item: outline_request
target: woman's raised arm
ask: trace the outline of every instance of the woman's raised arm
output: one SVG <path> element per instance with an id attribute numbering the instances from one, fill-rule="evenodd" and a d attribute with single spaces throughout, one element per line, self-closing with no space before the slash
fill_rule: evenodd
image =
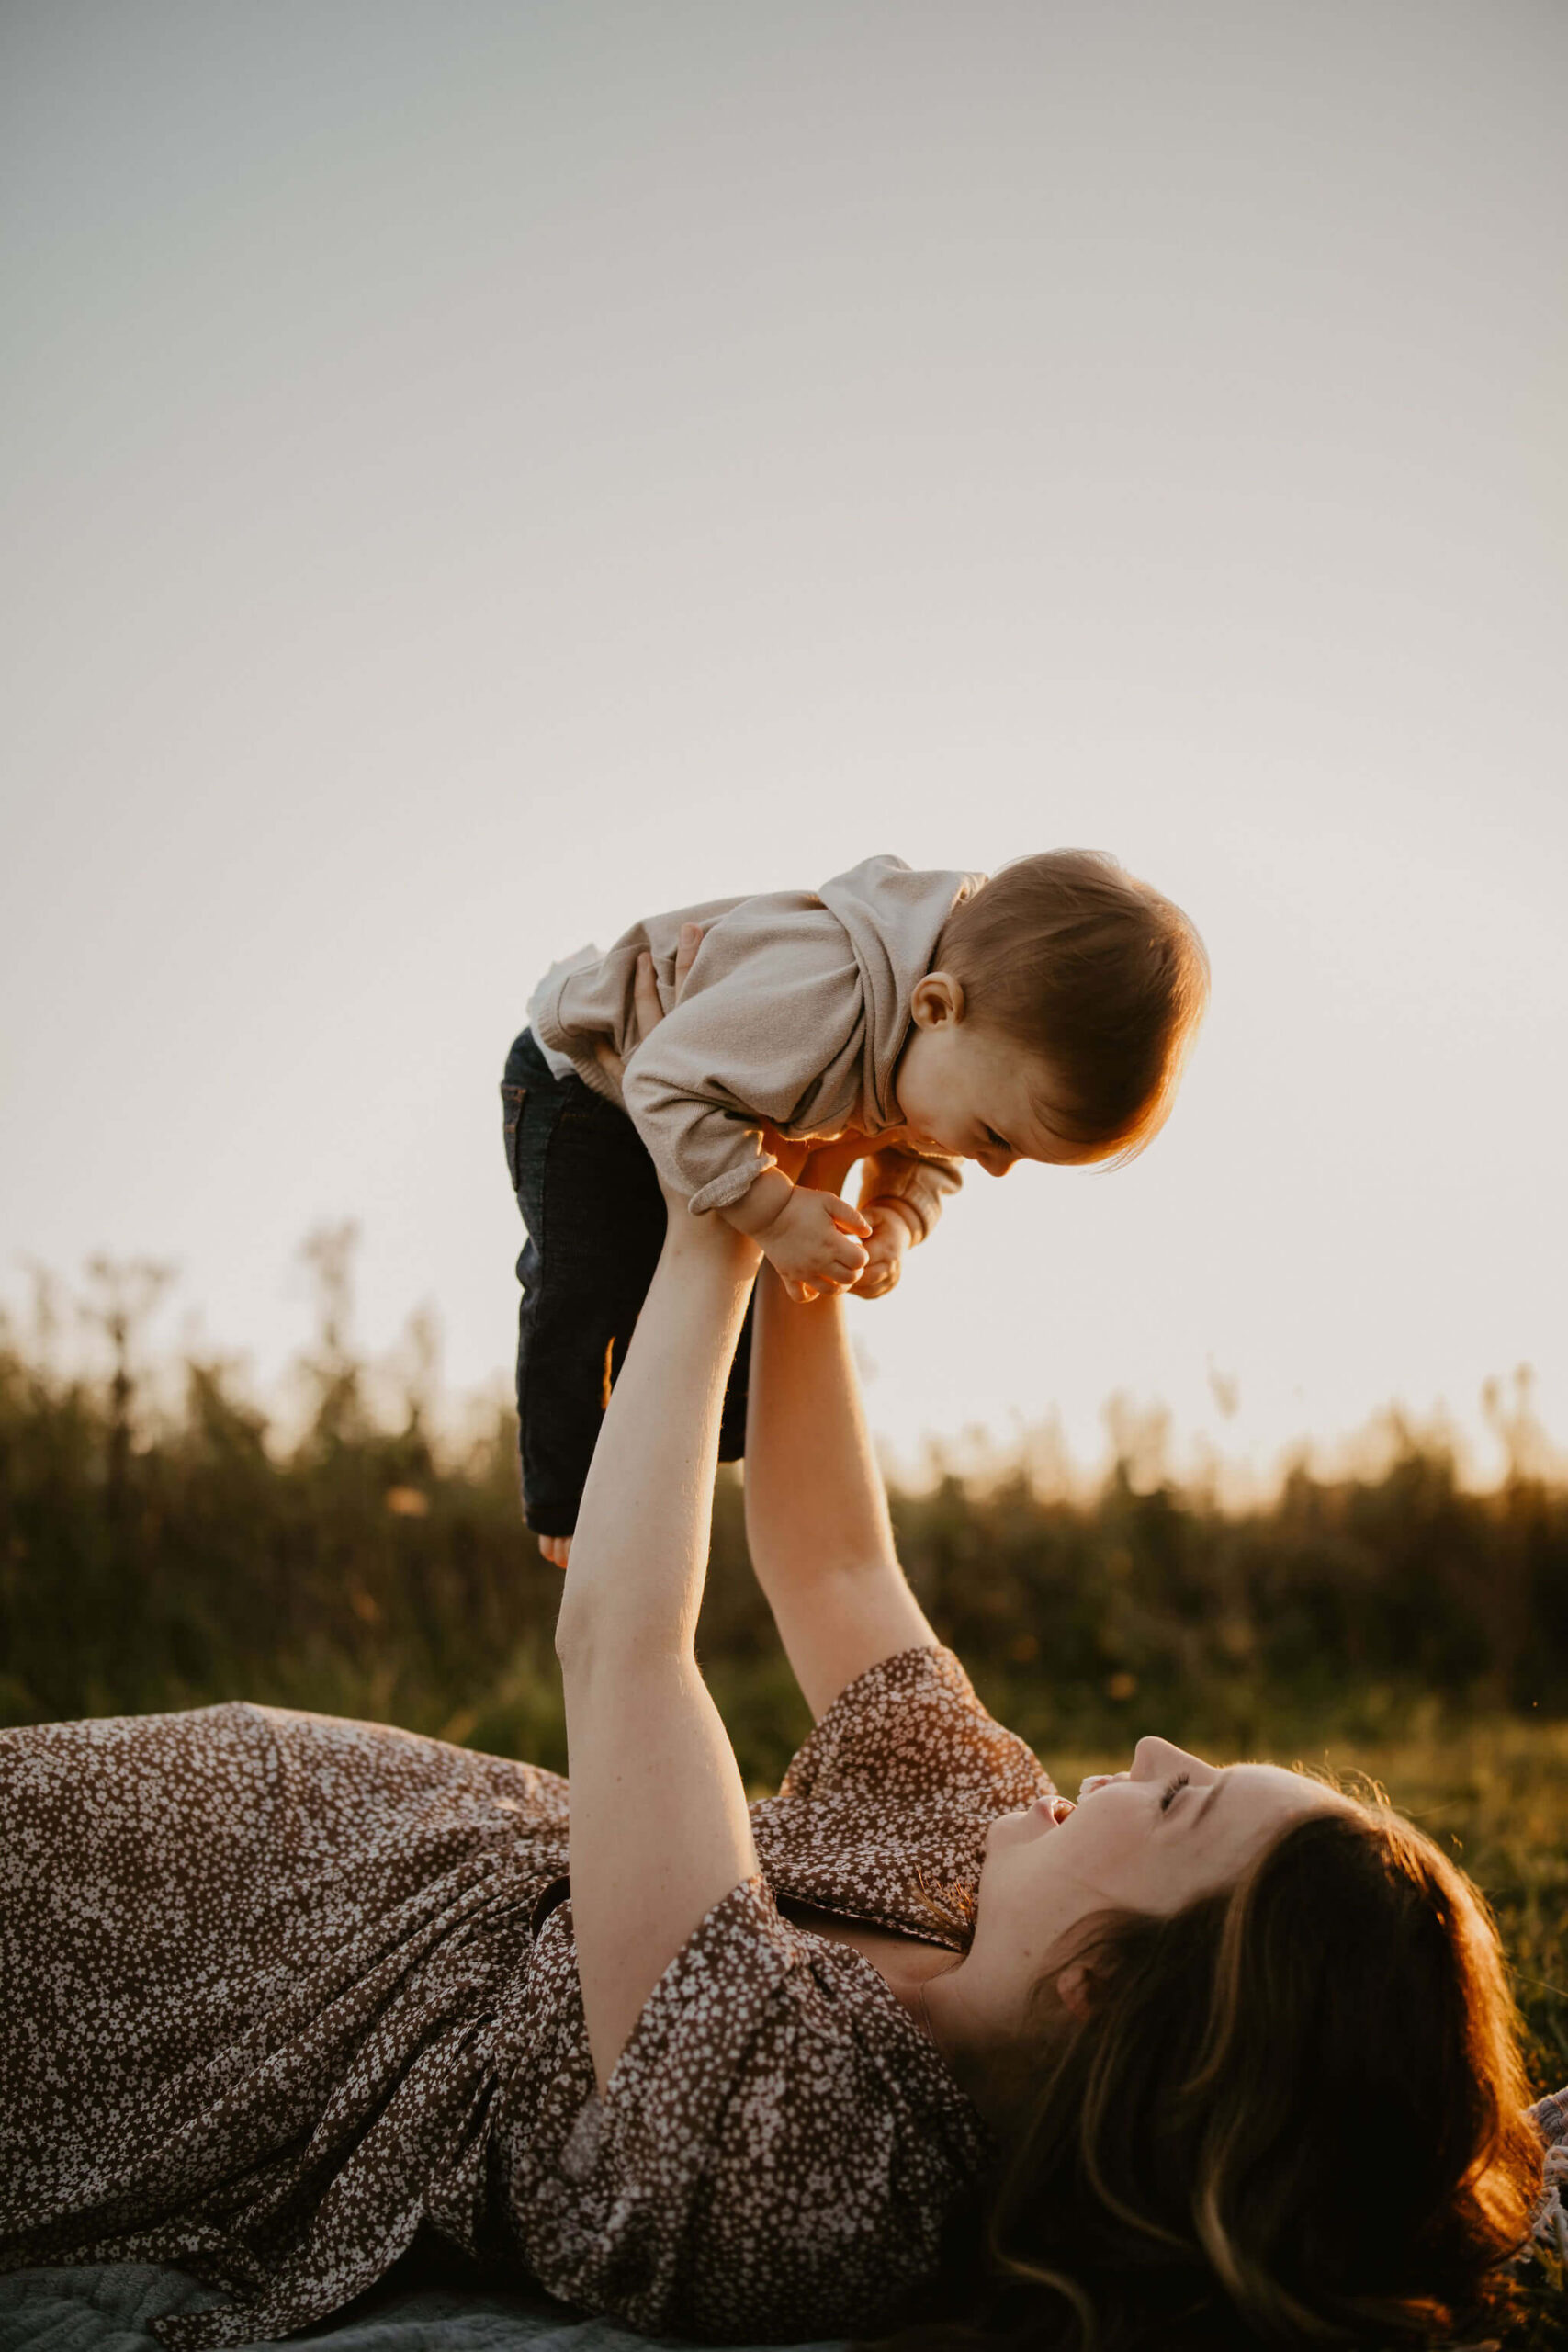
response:
<path id="1" fill-rule="evenodd" d="M 668 1238 L 600 1432 L 572 1544 L 556 1635 L 565 1694 L 570 1792 L 570 1871 L 575 1936 L 588 2041 L 602 2089 L 654 1985 L 709 1909 L 758 1867 L 742 1781 L 726 1730 L 695 1664 L 694 1639 L 705 1571 L 722 1396 L 760 1253 L 717 1216 L 695 1219 L 674 1202 Z"/>
<path id="2" fill-rule="evenodd" d="M 744 1485 L 747 1535 L 752 1564 L 804 1695 L 818 1718 L 852 1679 L 886 1656 L 938 1642 L 897 1562 L 883 1486 L 867 1431 L 840 1297 L 828 1295 L 808 1305 L 793 1305 L 768 1265 L 759 1277 L 751 1351 Z M 826 1166 L 823 1182 L 843 1181 Z"/>

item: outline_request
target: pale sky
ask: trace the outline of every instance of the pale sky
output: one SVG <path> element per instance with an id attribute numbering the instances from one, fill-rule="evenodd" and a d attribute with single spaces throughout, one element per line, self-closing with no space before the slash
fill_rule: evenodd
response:
<path id="1" fill-rule="evenodd" d="M 6 602 L 0 914 L 0 1296 L 19 1305 L 32 1261 L 73 1279 L 95 1250 L 177 1261 L 163 1339 L 192 1313 L 265 1385 L 309 1334 L 298 1244 L 321 1219 L 361 1220 L 359 1337 L 383 1349 L 417 1305 L 439 1315 L 448 1384 L 468 1389 L 509 1366 L 520 1233 L 501 1157 L 496 1081 L 539 969 L 646 911 L 710 894 L 812 885 L 874 851 L 964 868 L 1062 843 L 1109 848 L 1189 909 L 1211 949 L 1214 1005 L 1170 1128 L 1123 1172 L 978 1171 L 893 1299 L 854 1309 L 875 1426 L 898 1445 L 976 1424 L 1002 1439 L 1053 1414 L 1087 1457 L 1110 1394 L 1169 1405 L 1182 1440 L 1263 1462 L 1298 1433 L 1332 1439 L 1391 1399 L 1478 1431 L 1480 1383 L 1529 1361 L 1549 1424 L 1568 1435 L 1568 934 L 1567 11 L 1551 3 L 931 0 L 530 4 L 530 0 L 10 0 L 1 20 Z"/>

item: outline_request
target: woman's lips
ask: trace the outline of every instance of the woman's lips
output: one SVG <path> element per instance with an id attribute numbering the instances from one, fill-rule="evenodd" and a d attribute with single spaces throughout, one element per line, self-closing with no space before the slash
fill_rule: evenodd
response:
<path id="1" fill-rule="evenodd" d="M 1036 1800 L 1033 1810 L 1054 1827 L 1060 1826 L 1070 1815 L 1076 1808 L 1072 1801 L 1056 1793 Z"/>

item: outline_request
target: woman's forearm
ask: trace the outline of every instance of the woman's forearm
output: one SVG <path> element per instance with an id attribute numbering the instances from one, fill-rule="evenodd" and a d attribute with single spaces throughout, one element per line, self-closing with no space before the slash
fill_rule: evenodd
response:
<path id="1" fill-rule="evenodd" d="M 749 1543 L 754 1567 L 765 1589 L 782 1576 L 796 1579 L 850 1561 L 893 1556 L 894 1544 L 883 1484 L 866 1427 L 841 1298 L 828 1295 L 807 1306 L 791 1303 L 770 1266 L 759 1278 L 749 1405 L 745 1490 Z"/>
<path id="2" fill-rule="evenodd" d="M 557 1629 L 557 1652 L 611 1640 L 692 1645 L 705 1571 L 724 1388 L 758 1260 L 754 1246 L 712 1219 L 700 1232 L 673 1224 L 601 1429 L 578 1519 Z"/>
<path id="3" fill-rule="evenodd" d="M 898 1565 L 884 1488 L 866 1426 L 840 1298 L 826 1296 L 808 1306 L 791 1303 L 770 1266 L 759 1277 L 751 1359 L 744 1493 L 748 1541 L 754 1569 L 807 1702 L 819 1714 L 851 1679 L 886 1655 L 937 1640 Z"/>

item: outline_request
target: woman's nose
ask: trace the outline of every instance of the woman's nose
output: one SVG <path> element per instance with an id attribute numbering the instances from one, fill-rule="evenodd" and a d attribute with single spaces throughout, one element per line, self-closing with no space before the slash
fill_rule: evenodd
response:
<path id="1" fill-rule="evenodd" d="M 1186 1769 L 1196 1778 L 1206 1781 L 1215 1777 L 1215 1769 L 1172 1743 L 1154 1736 L 1146 1736 L 1136 1742 L 1132 1778 L 1143 1780 L 1157 1778 L 1176 1769 Z"/>

